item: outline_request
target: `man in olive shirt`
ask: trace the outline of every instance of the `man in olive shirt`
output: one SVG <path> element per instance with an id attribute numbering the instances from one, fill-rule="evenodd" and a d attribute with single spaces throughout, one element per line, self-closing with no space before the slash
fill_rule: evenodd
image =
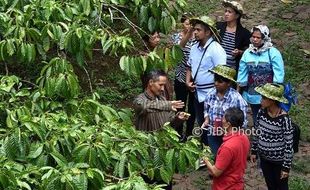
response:
<path id="1" fill-rule="evenodd" d="M 183 121 L 188 119 L 189 115 L 184 112 L 180 112 L 176 114 L 177 109 L 184 107 L 184 102 L 179 100 L 175 101 L 167 101 L 162 95 L 164 90 L 164 86 L 167 81 L 167 75 L 164 71 L 158 70 L 154 70 L 149 72 L 147 76 L 147 85 L 145 91 L 137 97 L 134 101 L 135 108 L 136 114 L 136 119 L 135 123 L 136 129 L 143 131 L 155 131 L 159 129 L 167 122 L 171 122 L 171 126 L 176 128 L 181 125 Z"/>

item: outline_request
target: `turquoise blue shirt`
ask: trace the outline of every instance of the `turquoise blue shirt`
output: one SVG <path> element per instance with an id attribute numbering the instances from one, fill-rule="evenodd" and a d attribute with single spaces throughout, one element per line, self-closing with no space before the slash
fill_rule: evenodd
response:
<path id="1" fill-rule="evenodd" d="M 260 104 L 261 100 L 261 96 L 253 90 L 258 85 L 270 82 L 279 83 L 283 83 L 284 79 L 284 65 L 282 57 L 280 52 L 276 48 L 272 47 L 270 49 L 264 52 L 255 53 L 251 52 L 247 49 L 244 53 L 240 61 L 240 63 L 237 80 L 238 84 L 242 87 L 246 87 L 242 95 L 247 102 L 251 104 Z"/>

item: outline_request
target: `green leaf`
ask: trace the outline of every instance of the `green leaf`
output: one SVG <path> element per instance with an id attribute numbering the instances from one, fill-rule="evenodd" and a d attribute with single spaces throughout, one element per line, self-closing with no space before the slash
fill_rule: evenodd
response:
<path id="1" fill-rule="evenodd" d="M 119 177 L 123 178 L 124 176 L 125 168 L 125 164 L 127 160 L 127 155 L 125 154 L 123 154 L 120 159 L 119 162 L 118 168 L 119 176 Z"/>
<path id="2" fill-rule="evenodd" d="M 172 177 L 167 170 L 163 167 L 161 167 L 160 170 L 160 176 L 163 181 L 168 184 L 169 182 L 170 184 L 171 178 Z"/>
<path id="3" fill-rule="evenodd" d="M 146 24 L 147 24 L 149 16 L 148 13 L 148 8 L 146 6 L 142 5 L 140 8 L 139 18 L 140 22 L 141 25 Z"/>
<path id="4" fill-rule="evenodd" d="M 12 39 L 8 39 L 10 40 L 7 40 L 6 46 L 7 50 L 7 53 L 11 56 L 15 53 L 16 49 L 15 44 L 14 46 L 14 41 Z"/>
<path id="5" fill-rule="evenodd" d="M 28 158 L 32 159 L 35 158 L 39 157 L 40 155 L 43 151 L 43 149 L 44 145 L 40 145 L 35 151 L 29 153 Z"/>
<path id="6" fill-rule="evenodd" d="M 82 29 L 81 28 L 77 28 L 76 30 L 76 34 L 79 39 L 83 38 L 82 37 Z M 83 0 L 86 1 L 88 0 Z"/>
<path id="7" fill-rule="evenodd" d="M 178 157 L 177 164 L 178 162 L 178 168 L 181 173 L 185 173 L 186 169 L 186 154 L 182 151 L 184 150 L 180 150 Z"/>
<path id="8" fill-rule="evenodd" d="M 77 175 L 72 177 L 72 181 L 77 190 L 87 190 L 88 182 L 87 178 L 85 173 L 80 174 L 82 175 Z"/>
<path id="9" fill-rule="evenodd" d="M 148 20 L 148 29 L 151 33 L 155 31 L 156 25 L 156 20 L 152 17 L 151 16 Z"/>
<path id="10" fill-rule="evenodd" d="M 46 53 L 49 49 L 50 47 L 50 40 L 48 36 L 47 36 L 43 38 L 43 48 Z"/>
<path id="11" fill-rule="evenodd" d="M 68 162 L 67 161 L 65 157 L 58 152 L 58 151 L 55 150 L 51 153 L 49 154 L 52 156 L 59 166 L 64 167 L 66 166 Z"/>
<path id="12" fill-rule="evenodd" d="M 165 158 L 165 162 L 167 166 L 170 166 L 168 167 L 172 170 L 170 171 L 174 171 L 174 166 L 173 168 L 174 160 L 175 153 L 174 149 L 172 149 L 168 150 L 168 151 Z"/>
<path id="13" fill-rule="evenodd" d="M 17 181 L 18 186 L 22 188 L 26 188 L 28 190 L 32 190 L 32 188 L 30 187 L 28 183 L 18 180 Z"/>

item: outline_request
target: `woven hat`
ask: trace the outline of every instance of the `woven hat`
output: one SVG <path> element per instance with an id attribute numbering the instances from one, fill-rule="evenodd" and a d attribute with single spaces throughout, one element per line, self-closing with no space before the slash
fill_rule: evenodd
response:
<path id="1" fill-rule="evenodd" d="M 195 17 L 190 19 L 191 24 L 194 25 L 198 22 L 197 21 L 201 22 L 205 24 L 209 27 L 211 31 L 214 35 L 217 41 L 220 42 L 220 36 L 218 30 L 216 29 L 215 22 L 214 20 L 207 16 L 202 16 L 198 17 Z"/>
<path id="2" fill-rule="evenodd" d="M 222 2 L 222 5 L 225 7 L 229 7 L 233 8 L 236 12 L 240 13 L 241 16 L 245 17 L 245 14 L 242 6 L 239 2 L 235 1 L 231 1 L 225 0 Z"/>
<path id="3" fill-rule="evenodd" d="M 217 66 L 210 70 L 209 71 L 216 74 L 228 79 L 234 82 L 237 82 L 234 79 L 234 78 L 236 74 L 236 70 L 227 65 L 217 65 Z"/>
<path id="4" fill-rule="evenodd" d="M 278 101 L 284 103 L 288 103 L 288 100 L 283 96 L 284 94 L 284 87 L 281 85 L 273 83 L 266 83 L 266 84 L 256 87 L 255 90 L 256 91 L 260 94 L 270 99 Z"/>

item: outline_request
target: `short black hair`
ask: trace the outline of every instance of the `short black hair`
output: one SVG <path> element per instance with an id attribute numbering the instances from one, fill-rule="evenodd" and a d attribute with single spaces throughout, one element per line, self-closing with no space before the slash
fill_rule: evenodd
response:
<path id="1" fill-rule="evenodd" d="M 148 43 L 150 41 L 151 35 L 152 37 L 155 33 L 159 33 L 160 32 L 156 30 L 156 31 L 151 32 L 153 33 L 143 35 L 142 38 L 144 41 L 144 42 Z"/>
<path id="2" fill-rule="evenodd" d="M 205 31 L 211 31 L 211 35 L 213 35 L 213 33 L 210 28 L 209 25 L 208 25 L 205 23 L 199 20 L 196 20 L 192 22 L 193 27 L 194 26 L 198 24 L 202 26 L 203 26 Z"/>
<path id="3" fill-rule="evenodd" d="M 224 116 L 226 121 L 230 123 L 232 126 L 233 127 L 241 128 L 243 126 L 244 120 L 244 115 L 243 111 L 239 108 L 235 107 L 230 107 L 232 108 L 228 108 L 225 112 Z"/>
<path id="4" fill-rule="evenodd" d="M 141 78 L 142 78 L 142 83 L 143 89 L 147 89 L 146 88 L 150 80 L 154 80 L 155 81 L 159 80 L 160 75 L 161 76 L 165 77 L 169 77 L 168 76 L 165 71 L 164 71 L 160 69 L 154 69 L 156 70 L 152 70 L 148 72 L 145 72 Z"/>
<path id="5" fill-rule="evenodd" d="M 182 16 L 180 21 L 182 22 L 180 23 L 184 23 L 188 18 L 189 20 L 192 14 L 190 13 L 184 13 Z"/>

